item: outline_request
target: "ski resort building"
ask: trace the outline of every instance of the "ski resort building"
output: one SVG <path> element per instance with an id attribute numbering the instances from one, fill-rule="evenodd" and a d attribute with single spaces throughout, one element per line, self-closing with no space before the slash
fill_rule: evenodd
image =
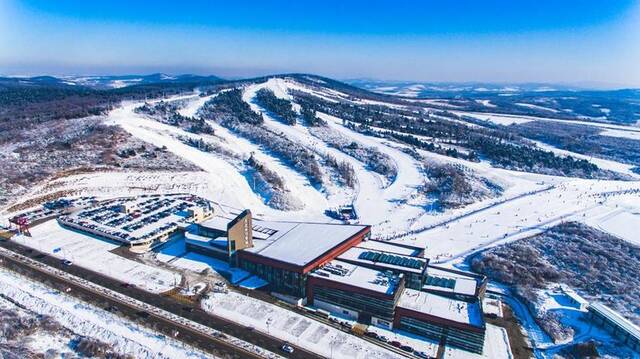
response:
<path id="1" fill-rule="evenodd" d="M 306 293 L 306 282 L 309 273 L 328 262 L 369 237 L 370 226 L 277 221 L 252 220 L 251 211 L 247 210 L 232 220 L 216 217 L 198 224 L 193 232 L 187 235 L 186 245 L 189 249 L 200 253 L 212 255 L 220 259 L 228 260 L 231 264 L 257 275 L 270 283 L 270 290 L 291 296 L 304 297 Z"/>
<path id="2" fill-rule="evenodd" d="M 445 268 L 434 265 L 428 265 L 426 278 L 421 290 L 460 300 L 474 300 L 477 298 L 483 299 L 488 281 L 487 276 L 472 273 L 459 271 L 454 269 Z"/>
<path id="3" fill-rule="evenodd" d="M 307 285 L 307 304 L 365 323 L 369 323 L 391 329 L 396 305 L 404 289 L 404 278 L 402 274 L 398 275 L 352 264 L 338 260 L 334 260 L 317 269 L 310 274 Z"/>
<path id="4" fill-rule="evenodd" d="M 359 245 L 350 249 L 338 257 L 339 260 L 360 266 L 382 271 L 390 271 L 396 274 L 403 274 L 406 287 L 420 290 L 425 282 L 427 274 L 428 259 L 424 258 L 373 249 L 367 248 L 368 243 L 364 242 L 363 244 L 367 244 L 363 247 Z M 380 247 L 377 244 L 373 247 Z M 367 241 L 371 243 L 376 241 Z"/>
<path id="5" fill-rule="evenodd" d="M 464 301 L 428 292 L 406 289 L 401 296 L 396 309 L 393 327 L 439 341 L 444 341 L 446 344 L 477 353 L 482 353 L 483 349 L 485 333 L 485 325 L 480 301 Z"/>
<path id="6" fill-rule="evenodd" d="M 185 235 L 187 249 L 226 261 L 232 266 L 239 267 L 267 281 L 272 292 L 306 300 L 307 305 L 344 317 L 388 329 L 400 329 L 475 353 L 482 353 L 485 333 L 481 302 L 486 284 L 486 277 L 430 265 L 428 259 L 423 257 L 424 249 L 370 239 L 370 225 L 332 224 L 280 221 L 266 221 L 253 219 L 250 210 L 245 210 L 234 218 L 214 217 L 191 227 Z"/>

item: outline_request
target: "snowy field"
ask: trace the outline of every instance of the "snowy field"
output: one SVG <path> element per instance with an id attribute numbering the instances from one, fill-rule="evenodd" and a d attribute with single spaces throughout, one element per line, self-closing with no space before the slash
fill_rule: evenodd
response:
<path id="1" fill-rule="evenodd" d="M 211 358 L 211 355 L 202 352 L 177 341 L 138 325 L 109 312 L 81 301 L 6 270 L 0 268 L 0 294 L 5 296 L 28 308 L 37 314 L 50 316 L 75 334 L 94 338 L 110 345 L 115 351 L 128 354 L 138 358 Z M 38 338 L 34 346 L 48 349 L 62 343 L 55 343 L 55 338 L 43 337 Z"/>
<path id="2" fill-rule="evenodd" d="M 600 135 L 605 136 L 624 138 L 635 140 L 640 140 L 640 128 L 639 131 L 632 131 L 616 129 L 606 129 L 600 133 Z"/>
<path id="3" fill-rule="evenodd" d="M 572 219 L 586 220 L 598 205 L 593 196 L 607 190 L 638 187 L 637 182 L 592 181 L 495 169 L 486 162 L 474 163 L 419 151 L 425 158 L 444 163 L 452 163 L 466 167 L 502 186 L 505 190 L 501 197 L 478 202 L 463 208 L 440 213 L 427 211 L 427 200 L 418 194 L 417 189 L 426 179 L 419 162 L 402 150 L 403 146 L 394 142 L 357 133 L 344 127 L 341 119 L 321 113 L 317 115 L 327 121 L 330 128 L 355 141 L 375 148 L 390 157 L 398 167 L 398 174 L 392 184 L 385 184 L 379 175 L 367 169 L 361 162 L 329 146 L 309 133 L 308 128 L 300 124 L 288 126 L 270 117 L 255 101 L 255 93 L 262 88 L 269 88 L 279 98 L 289 98 L 288 90 L 304 91 L 327 99 L 346 98 L 346 95 L 332 90 L 322 93 L 291 80 L 273 79 L 263 83 L 244 87 L 243 98 L 254 110 L 263 113 L 266 127 L 315 151 L 325 152 L 351 164 L 356 171 L 357 185 L 352 191 L 332 187 L 321 189 L 310 186 L 305 178 L 295 171 L 250 142 L 213 123 L 217 139 L 245 154 L 252 152 L 271 168 L 280 174 L 295 196 L 306 204 L 304 211 L 284 212 L 267 207 L 236 168 L 215 154 L 202 152 L 175 139 L 185 131 L 139 116 L 132 111 L 136 104 L 130 104 L 112 112 L 110 118 L 113 123 L 119 124 L 135 136 L 158 145 L 166 145 L 170 151 L 197 164 L 205 171 L 206 198 L 229 205 L 233 208 L 250 208 L 259 216 L 269 219 L 295 218 L 299 220 L 330 221 L 323 213 L 325 209 L 342 205 L 351 199 L 363 223 L 371 224 L 373 236 L 427 247 L 427 255 L 442 263 L 487 246 L 537 233 L 563 220 Z M 603 168 L 631 175 L 630 166 L 616 162 L 588 158 Z M 623 131 L 640 131 L 636 127 L 573 121 L 571 122 Z M 181 111 L 188 115 L 195 114 L 206 99 L 195 97 Z M 541 118 L 516 116 L 515 121 L 533 121 Z M 561 155 L 581 156 L 556 149 L 550 149 Z M 477 114 L 483 116 L 506 116 L 495 114 Z M 515 120 L 507 115 L 509 121 Z"/>
<path id="4" fill-rule="evenodd" d="M 59 225 L 56 220 L 51 220 L 31 228 L 32 237 L 22 236 L 14 236 L 12 240 L 61 259 L 68 259 L 75 264 L 111 277 L 120 281 L 132 284 L 153 293 L 165 292 L 181 282 L 181 275 L 166 270 L 149 266 L 120 256 L 109 252 L 120 246 L 116 243 L 107 241 L 65 228 Z"/>
<path id="5" fill-rule="evenodd" d="M 44 184 L 35 187 L 19 199 L 23 201 L 38 198 L 58 192 L 62 192 L 66 197 L 95 196 L 100 199 L 147 194 L 178 193 L 188 193 L 203 196 L 209 194 L 206 172 L 154 172 L 126 171 L 118 172 L 108 171 L 104 172 L 100 171 L 91 173 L 73 175 L 51 180 Z"/>
<path id="6" fill-rule="evenodd" d="M 459 258 L 486 247 L 526 237 L 540 232 L 562 221 L 575 220 L 589 223 L 590 219 L 602 216 L 615 210 L 615 202 L 618 197 L 629 197 L 637 199 L 629 203 L 629 209 L 640 210 L 640 204 L 637 193 L 625 194 L 613 194 L 606 196 L 608 192 L 624 190 L 640 190 L 640 182 L 569 180 L 546 191 L 523 197 L 497 205 L 488 207 L 483 210 L 458 219 L 450 223 L 395 241 L 426 247 L 426 256 L 437 262 L 443 262 Z M 613 203 L 614 208 L 602 205 L 609 202 Z"/>
<path id="7" fill-rule="evenodd" d="M 456 114 L 462 116 L 468 116 L 480 120 L 490 122 L 496 124 L 507 126 L 513 124 L 522 124 L 536 120 L 528 117 L 521 116 L 500 114 L 477 113 L 465 112 L 460 112 L 452 111 Z"/>
<path id="8" fill-rule="evenodd" d="M 640 228 L 640 193 L 629 192 L 628 193 L 614 194 L 601 198 L 602 203 L 598 211 L 584 220 L 586 224 L 602 230 L 636 245 L 640 246 L 640 236 L 638 236 L 637 229 Z"/>
<path id="9" fill-rule="evenodd" d="M 233 292 L 227 294 L 217 293 L 211 293 L 209 298 L 202 302 L 202 306 L 206 311 L 231 320 L 253 327 L 257 330 L 271 335 L 327 357 L 340 358 L 395 358 L 400 356 L 359 338 L 291 311 Z"/>

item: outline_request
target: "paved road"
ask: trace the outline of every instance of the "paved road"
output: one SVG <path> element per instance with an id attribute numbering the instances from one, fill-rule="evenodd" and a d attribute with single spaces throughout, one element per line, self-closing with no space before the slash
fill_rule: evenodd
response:
<path id="1" fill-rule="evenodd" d="M 31 258 L 42 263 L 69 273 L 104 287 L 120 293 L 155 307 L 162 309 L 245 341 L 283 356 L 291 358 L 322 358 L 321 356 L 294 345 L 295 351 L 291 354 L 283 353 L 280 349 L 284 341 L 260 332 L 251 330 L 240 324 L 210 314 L 197 307 L 189 307 L 171 298 L 156 294 L 150 293 L 134 287 L 124 287 L 123 283 L 101 274 L 78 266 L 64 266 L 59 259 L 11 241 L 0 241 L 0 246 Z M 206 340 L 196 337 L 192 340 L 182 335 L 179 339 L 207 350 L 213 349 L 220 351 L 225 348 L 212 347 L 211 339 Z M 87 297 L 91 303 L 104 303 L 105 299 L 94 294 Z M 232 357 L 237 357 L 237 348 L 225 354 Z M 44 279 L 53 280 L 53 278 L 43 278 L 41 274 L 34 278 L 40 280 Z M 123 309 L 126 314 L 132 310 Z"/>

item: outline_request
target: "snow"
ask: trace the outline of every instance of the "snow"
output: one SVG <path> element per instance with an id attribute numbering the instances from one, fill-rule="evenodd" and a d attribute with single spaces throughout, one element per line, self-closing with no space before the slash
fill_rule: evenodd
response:
<path id="1" fill-rule="evenodd" d="M 413 333 L 401 330 L 391 330 L 374 326 L 369 326 L 367 330 L 373 332 L 374 332 L 380 336 L 384 336 L 390 341 L 398 341 L 403 345 L 407 345 L 413 348 L 415 351 L 422 352 L 433 358 L 437 356 L 439 346 L 438 341 L 420 336 Z"/>
<path id="2" fill-rule="evenodd" d="M 511 359 L 514 357 L 510 347 L 507 334 L 504 328 L 489 324 L 486 324 L 485 341 L 482 355 L 477 354 L 465 351 L 461 349 L 450 347 L 446 347 L 444 355 L 444 358 L 451 359 L 474 359 L 478 358 L 497 359 Z"/>
<path id="3" fill-rule="evenodd" d="M 539 141 L 531 140 L 541 149 L 552 152 L 560 156 L 571 156 L 578 159 L 584 159 L 594 164 L 604 170 L 608 170 L 621 173 L 629 176 L 638 178 L 638 175 L 631 170 L 635 167 L 634 165 L 626 164 L 611 160 L 603 159 L 591 156 L 589 156 L 566 150 L 561 149 L 551 145 Z"/>
<path id="4" fill-rule="evenodd" d="M 0 294 L 8 297 L 38 314 L 51 316 L 62 325 L 78 335 L 92 337 L 111 345 L 118 352 L 130 354 L 137 358 L 210 358 L 211 356 L 177 341 L 91 305 L 6 270 L 0 268 Z"/>
<path id="5" fill-rule="evenodd" d="M 227 293 L 212 293 L 202 303 L 203 309 L 227 319 L 242 323 L 264 333 L 274 336 L 284 341 L 288 341 L 322 356 L 338 358 L 396 358 L 398 355 L 355 336 L 343 332 L 335 328 L 280 307 L 234 292 Z"/>
<path id="6" fill-rule="evenodd" d="M 640 140 L 640 131 L 632 131 L 616 129 L 607 129 L 599 133 L 600 135 L 613 137 L 624 138 L 634 140 Z"/>
<path id="7" fill-rule="evenodd" d="M 491 122 L 496 124 L 503 125 L 507 126 L 513 124 L 521 124 L 533 121 L 534 119 L 523 117 L 525 116 L 518 116 L 502 114 L 475 113 L 465 112 L 453 112 L 457 114 L 463 116 L 469 116 L 481 120 Z"/>
<path id="8" fill-rule="evenodd" d="M 483 310 L 484 314 L 488 315 L 492 314 L 499 318 L 503 317 L 502 302 L 500 299 L 487 296 L 483 299 Z"/>
<path id="9" fill-rule="evenodd" d="M 491 103 L 490 100 L 475 100 L 476 102 L 481 104 L 486 107 L 490 107 L 493 108 L 497 107 L 496 105 Z"/>
<path id="10" fill-rule="evenodd" d="M 516 105 L 529 108 L 534 109 L 551 112 L 556 113 L 560 111 L 554 109 L 542 106 L 532 104 L 524 103 L 515 103 Z"/>
<path id="11" fill-rule="evenodd" d="M 407 288 L 400 297 L 398 304 L 399 307 L 460 323 L 481 327 L 483 323 L 481 308 L 478 304 L 449 298 L 427 292 L 419 291 Z"/>
<path id="12" fill-rule="evenodd" d="M 338 259 L 351 263 L 369 265 L 375 262 L 378 267 L 387 269 L 396 270 L 407 272 L 413 272 L 419 274 L 421 274 L 427 262 L 427 260 L 423 258 L 406 256 L 397 254 L 391 254 L 398 258 L 403 258 L 412 262 L 420 262 L 421 267 L 419 268 L 412 267 L 408 265 L 398 264 L 394 264 L 386 262 L 377 262 L 362 258 L 359 257 L 365 253 L 371 253 L 370 249 L 358 247 L 353 247 L 340 255 Z M 388 253 L 380 252 L 376 253 L 382 253 L 388 256 Z"/>
<path id="13" fill-rule="evenodd" d="M 562 324 L 574 330 L 574 335 L 561 343 L 554 343 L 548 338 L 535 339 L 535 346 L 539 351 L 541 357 L 546 358 L 554 358 L 558 351 L 572 344 L 586 342 L 592 339 L 602 344 L 598 349 L 606 357 L 640 358 L 640 354 L 634 353 L 627 347 L 621 344 L 606 331 L 602 328 L 596 325 L 590 320 L 586 311 L 580 310 L 575 302 L 565 293 L 566 289 L 562 289 L 562 286 L 555 286 L 551 288 L 537 291 L 539 300 L 536 304 L 539 311 L 544 312 L 552 312 L 558 315 Z M 619 319 L 634 327 L 636 327 L 624 318 L 620 317 Z"/>
<path id="14" fill-rule="evenodd" d="M 157 249 L 156 259 L 177 268 L 188 270 L 199 273 L 207 269 L 211 269 L 228 278 L 231 283 L 235 284 L 249 277 L 251 274 L 239 268 L 230 267 L 228 263 L 208 256 L 193 252 L 187 251 L 184 239 L 179 238 Z"/>
<path id="15" fill-rule="evenodd" d="M 324 209 L 353 202 L 362 223 L 371 224 L 373 238 L 388 238 L 395 242 L 427 247 L 425 254 L 437 262 L 451 261 L 486 247 L 538 233 L 563 220 L 587 218 L 597 205 L 593 196 L 609 188 L 635 188 L 638 184 L 631 182 L 592 181 L 496 169 L 486 162 L 474 163 L 422 151 L 418 152 L 429 160 L 461 165 L 501 185 L 505 190 L 501 197 L 477 202 L 464 208 L 449 210 L 443 213 L 428 211 L 428 200 L 418 194 L 417 188 L 424 183 L 425 177 L 421 170 L 421 163 L 402 151 L 403 146 L 394 142 L 357 133 L 344 127 L 341 119 L 321 113 L 317 115 L 327 121 L 330 128 L 364 145 L 373 147 L 390 156 L 397 165 L 398 174 L 393 183 L 387 185 L 381 176 L 366 169 L 361 162 L 333 148 L 311 135 L 306 127 L 301 125 L 287 126 L 265 115 L 265 126 L 316 151 L 325 152 L 352 165 L 356 171 L 357 185 L 352 191 L 328 187 L 324 193 L 308 185 L 306 179 L 247 141 L 215 125 L 217 140 L 241 153 L 247 154 L 253 151 L 271 168 L 283 176 L 287 185 L 306 206 L 304 210 L 293 213 L 297 220 L 327 221 Z M 206 171 L 202 178 L 206 198 L 227 204 L 233 209 L 250 208 L 259 217 L 276 220 L 290 218 L 292 213 L 274 210 L 266 206 L 235 167 L 221 158 L 188 147 L 175 139 L 174 135 L 185 135 L 183 131 L 142 118 L 125 108 L 112 112 L 111 118 L 136 136 L 159 145 L 166 144 L 169 150 L 195 163 Z M 290 79 L 271 79 L 265 83 L 247 86 L 242 96 L 254 110 L 261 111 L 253 101 L 254 92 L 263 87 L 271 88 L 277 96 L 287 98 L 289 90 L 296 89 L 331 99 L 342 96 L 339 92 L 314 89 L 297 83 Z M 536 117 L 515 116 L 500 120 L 522 122 L 540 120 L 586 125 L 629 132 L 640 132 L 637 127 Z M 601 167 L 630 175 L 630 166 L 612 161 L 589 159 Z M 203 99 L 192 97 L 184 110 L 186 114 L 195 113 Z M 506 116 L 501 114 L 476 114 L 476 116 Z M 458 114 L 475 115 L 457 110 Z M 560 149 L 549 149 L 561 154 Z"/>
<path id="16" fill-rule="evenodd" d="M 398 288 L 398 278 L 389 276 L 384 272 L 360 266 L 358 266 L 339 260 L 332 260 L 324 266 L 310 273 L 310 275 L 322 280 L 331 281 L 391 296 L 395 295 Z M 345 272 L 339 273 L 332 269 L 337 269 Z"/>
<path id="17" fill-rule="evenodd" d="M 117 243 L 94 237 L 60 226 L 56 220 L 51 220 L 31 228 L 32 237 L 22 236 L 14 236 L 12 240 L 61 259 L 67 259 L 78 265 L 121 281 L 133 284 L 152 293 L 159 293 L 167 291 L 174 287 L 174 283 L 180 283 L 181 276 L 166 270 L 149 266 L 120 256 L 110 252 L 119 247 Z M 59 248 L 56 254 L 52 251 Z"/>
<path id="18" fill-rule="evenodd" d="M 394 245 L 393 243 L 377 241 L 373 240 L 368 240 L 360 243 L 357 247 L 375 250 L 409 256 L 414 256 L 416 253 L 416 249 L 411 248 L 402 246 Z"/>
<path id="19" fill-rule="evenodd" d="M 361 166 L 355 168 L 359 183 L 359 192 L 354 204 L 361 219 L 367 223 L 377 225 L 371 230 L 375 233 L 388 232 L 398 228 L 402 228 L 406 223 L 407 218 L 413 218 L 424 211 L 417 206 L 405 205 L 398 204 L 413 198 L 417 193 L 417 188 L 424 183 L 425 178 L 421 170 L 421 164 L 408 154 L 390 145 L 386 140 L 364 135 L 351 130 L 343 126 L 341 119 L 319 112 L 317 116 L 328 122 L 330 127 L 364 145 L 375 148 L 390 157 L 395 161 L 398 173 L 394 181 L 390 186 L 383 188 L 380 184 L 371 181 L 370 172 Z"/>
<path id="20" fill-rule="evenodd" d="M 617 130 L 625 132 L 640 133 L 640 127 L 637 126 L 621 125 L 611 123 L 576 120 L 561 119 L 546 117 L 519 115 L 515 115 L 495 113 L 484 113 L 460 111 L 450 111 L 460 116 L 468 116 L 476 118 L 476 119 L 485 120 L 499 124 L 508 125 L 512 123 L 524 123 L 534 121 L 546 121 L 571 125 L 580 125 L 600 128 L 604 130 Z M 600 120 L 604 118 L 590 118 L 593 120 Z"/>
<path id="21" fill-rule="evenodd" d="M 432 228 L 392 241 L 426 247 L 425 256 L 431 258 L 434 263 L 451 261 L 487 247 L 515 240 L 539 233 L 552 226 L 568 220 L 588 221 L 588 219 L 611 212 L 612 208 L 600 205 L 602 201 L 611 201 L 613 206 L 617 197 L 634 196 L 633 192 L 629 194 L 606 194 L 612 191 L 636 191 L 640 189 L 640 182 L 608 181 L 600 181 L 564 178 L 562 183 L 557 183 L 554 187 L 476 210 L 466 209 L 468 214 L 457 214 L 453 212 L 443 216 L 430 216 L 425 218 L 423 223 L 434 222 L 439 217 L 451 218 L 451 222 L 441 222 Z"/>
<path id="22" fill-rule="evenodd" d="M 284 217 L 289 216 L 290 212 L 277 211 L 266 206 L 259 195 L 253 191 L 246 178 L 231 164 L 213 153 L 206 153 L 185 144 L 174 137 L 179 136 L 193 136 L 175 127 L 163 124 L 143 117 L 133 112 L 134 108 L 141 104 L 128 104 L 111 112 L 109 117 L 111 122 L 121 126 L 135 137 L 158 146 L 166 146 L 168 150 L 181 157 L 192 162 L 207 172 L 208 176 L 206 183 L 208 187 L 208 195 L 204 197 L 224 203 L 234 208 L 250 208 L 257 214 L 267 214 L 273 217 Z M 283 178 L 292 195 L 306 203 L 316 204 L 295 213 L 302 218 L 326 218 L 323 213 L 326 198 L 308 182 L 306 178 L 289 167 L 280 160 L 264 152 L 261 148 L 221 127 L 214 123 L 210 123 L 216 132 L 214 140 L 226 143 L 227 147 L 247 158 L 252 152 L 256 159 L 262 163 L 266 163 Z M 206 140 L 213 136 L 199 135 Z"/>
<path id="23" fill-rule="evenodd" d="M 300 266 L 304 266 L 348 240 L 363 230 L 365 226 L 353 225 L 323 224 L 315 223 L 275 222 L 265 221 L 253 221 L 254 226 L 259 225 L 269 229 L 278 230 L 275 234 L 265 240 L 254 240 L 254 247 L 246 250 L 264 257 Z M 304 246 L 304 250 L 299 249 Z"/>
<path id="24" fill-rule="evenodd" d="M 636 192 L 631 192 L 601 198 L 601 204 L 598 212 L 586 218 L 584 222 L 589 225 L 611 234 L 627 241 L 633 244 L 640 246 L 640 239 L 636 230 L 640 225 L 640 195 Z"/>
<path id="25" fill-rule="evenodd" d="M 208 195 L 208 189 L 206 181 L 206 172 L 171 172 L 159 171 L 155 172 L 135 171 L 128 171 L 118 172 L 108 171 L 74 175 L 54 179 L 43 184 L 36 186 L 25 195 L 19 198 L 23 201 L 53 194 L 57 192 L 65 193 L 65 197 L 78 196 L 95 196 L 99 198 L 111 198 L 145 194 L 188 193 L 203 196 Z"/>

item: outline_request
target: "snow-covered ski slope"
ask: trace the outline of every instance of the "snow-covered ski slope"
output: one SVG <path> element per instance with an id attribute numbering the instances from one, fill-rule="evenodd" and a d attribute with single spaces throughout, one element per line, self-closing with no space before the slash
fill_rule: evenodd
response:
<path id="1" fill-rule="evenodd" d="M 578 219 L 606 229 L 615 222 L 607 211 L 618 211 L 635 219 L 640 210 L 640 201 L 637 193 L 603 196 L 607 192 L 639 189 L 640 182 L 591 180 L 543 175 L 494 168 L 487 162 L 476 163 L 423 151 L 418 151 L 426 160 L 460 165 L 500 185 L 504 190 L 500 197 L 482 200 L 466 207 L 442 212 L 431 212 L 428 199 L 418 190 L 427 178 L 419 161 L 404 151 L 407 146 L 387 139 L 368 136 L 346 128 L 341 118 L 318 112 L 317 116 L 326 121 L 330 129 L 360 144 L 373 148 L 391 157 L 399 172 L 391 183 L 357 159 L 331 146 L 312 134 L 304 124 L 286 125 L 274 118 L 256 102 L 256 91 L 268 87 L 277 97 L 291 100 L 290 91 L 296 90 L 331 101 L 371 102 L 327 87 L 302 83 L 293 78 L 276 77 L 260 83 L 243 84 L 243 99 L 255 111 L 263 114 L 267 129 L 301 145 L 318 155 L 327 154 L 352 165 L 358 182 L 352 189 L 329 181 L 322 187 L 312 187 L 308 179 L 270 151 L 211 121 L 216 135 L 194 135 L 135 113 L 134 108 L 140 104 L 130 103 L 113 111 L 109 117 L 111 122 L 119 125 L 136 137 L 159 146 L 166 146 L 168 150 L 198 165 L 207 174 L 202 176 L 207 182 L 204 196 L 235 209 L 249 208 L 265 218 L 325 221 L 332 221 L 323 213 L 327 209 L 353 202 L 362 223 L 371 224 L 374 237 L 425 246 L 429 256 L 440 262 L 450 261 L 488 246 L 534 234 L 562 221 Z M 179 136 L 194 136 L 213 141 L 245 157 L 251 154 L 282 177 L 288 190 L 305 205 L 299 211 L 281 211 L 268 207 L 237 166 L 215 153 L 203 152 L 180 141 Z M 179 113 L 188 116 L 197 116 L 198 110 L 210 97 L 192 96 Z M 593 160 L 605 169 L 631 175 L 629 165 L 611 161 Z M 612 202 L 623 196 L 629 203 L 622 211 Z M 592 219 L 596 215 L 607 223 Z M 374 101 L 378 106 L 385 102 Z M 300 109 L 294 102 L 294 109 Z"/>

